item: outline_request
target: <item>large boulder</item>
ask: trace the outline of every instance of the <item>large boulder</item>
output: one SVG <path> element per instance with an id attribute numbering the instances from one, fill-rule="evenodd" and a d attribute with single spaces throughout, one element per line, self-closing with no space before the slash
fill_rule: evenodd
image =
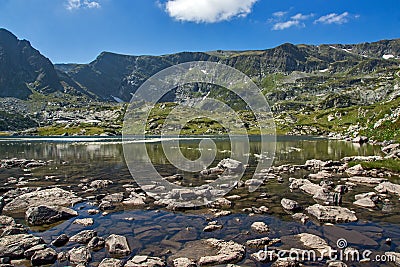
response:
<path id="1" fill-rule="evenodd" d="M 357 217 L 356 216 L 353 212 L 346 208 L 337 206 L 324 206 L 319 204 L 315 204 L 305 209 L 309 214 L 313 216 L 321 222 L 341 223 L 342 222 L 352 222 L 357 221 Z"/>
<path id="2" fill-rule="evenodd" d="M 44 242 L 42 238 L 38 237 L 28 234 L 18 234 L 14 235 L 5 236 L 0 238 L 0 258 L 8 257 L 12 259 L 20 259 L 24 257 L 24 252 L 29 249 L 39 244 L 43 244 Z"/>
<path id="3" fill-rule="evenodd" d="M 106 247 L 110 254 L 128 255 L 131 251 L 131 250 L 127 241 L 126 237 L 119 235 L 113 234 L 106 238 L 105 243 Z"/>
<path id="4" fill-rule="evenodd" d="M 35 207 L 28 208 L 25 214 L 25 218 L 28 224 L 33 225 L 38 225 L 49 224 L 68 219 L 78 215 L 77 212 L 69 208 L 57 206 L 40 205 Z"/>
<path id="5" fill-rule="evenodd" d="M 47 189 L 39 190 L 22 194 L 16 197 L 4 206 L 4 210 L 9 212 L 21 210 L 25 210 L 31 207 L 50 204 L 56 206 L 71 206 L 83 200 L 79 197 L 77 197 L 74 193 L 64 190 L 60 188 L 51 188 Z"/>

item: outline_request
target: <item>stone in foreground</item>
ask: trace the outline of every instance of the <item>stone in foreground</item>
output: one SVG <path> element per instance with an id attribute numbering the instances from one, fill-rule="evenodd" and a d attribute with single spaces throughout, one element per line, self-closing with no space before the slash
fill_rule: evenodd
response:
<path id="1" fill-rule="evenodd" d="M 100 267 L 122 267 L 123 265 L 122 261 L 118 259 L 110 258 L 106 258 L 101 261 L 101 263 L 97 266 Z"/>
<path id="2" fill-rule="evenodd" d="M 162 267 L 166 266 L 165 262 L 161 259 L 157 257 L 152 257 L 146 256 L 136 255 L 123 266 L 126 267 Z"/>
<path id="3" fill-rule="evenodd" d="M 39 205 L 41 206 L 32 207 L 27 210 L 25 214 L 25 218 L 28 224 L 33 225 L 37 225 L 50 224 L 77 216 L 78 214 L 77 212 L 71 209 L 65 207 L 55 206 Z"/>
<path id="4" fill-rule="evenodd" d="M 126 237 L 120 235 L 112 234 L 106 239 L 105 243 L 106 247 L 110 254 L 127 255 L 131 252 L 129 245 L 127 241 Z"/>
<path id="5" fill-rule="evenodd" d="M 198 262 L 199 266 L 210 265 L 216 265 L 221 264 L 232 263 L 237 262 L 243 259 L 245 255 L 245 247 L 235 242 L 231 241 L 227 242 L 222 240 L 214 239 L 206 239 L 205 242 L 218 250 L 217 255 L 201 257 Z"/>
<path id="6" fill-rule="evenodd" d="M 353 222 L 358 220 L 356 216 L 353 212 L 346 208 L 337 206 L 324 206 L 319 204 L 315 204 L 305 209 L 309 214 L 313 216 L 321 222 L 341 223 L 342 222 Z"/>
<path id="7" fill-rule="evenodd" d="M 43 244 L 44 242 L 42 238 L 38 237 L 28 234 L 19 234 L 7 236 L 0 238 L 0 258 L 7 257 L 11 259 L 20 259 L 24 257 L 24 252 L 29 249 L 39 244 Z"/>

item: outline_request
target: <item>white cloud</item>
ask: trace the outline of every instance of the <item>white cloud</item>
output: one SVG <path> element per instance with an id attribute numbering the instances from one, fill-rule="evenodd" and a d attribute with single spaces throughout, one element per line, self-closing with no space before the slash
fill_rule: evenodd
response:
<path id="1" fill-rule="evenodd" d="M 298 20 L 291 20 L 283 22 L 279 22 L 275 24 L 274 24 L 272 29 L 275 30 L 283 30 L 292 27 L 296 26 L 299 27 L 304 27 L 305 25 Z"/>
<path id="2" fill-rule="evenodd" d="M 300 13 L 297 14 L 291 17 L 292 20 L 306 20 L 314 16 L 314 14 L 311 14 L 313 13 L 307 15 Z"/>
<path id="3" fill-rule="evenodd" d="M 252 6 L 259 0 L 168 0 L 165 5 L 166 11 L 171 17 L 181 21 L 187 21 L 199 23 L 213 23 L 231 19 L 235 17 L 245 17 L 251 12 Z"/>
<path id="4" fill-rule="evenodd" d="M 283 17 L 284 16 L 289 12 L 285 11 L 277 11 L 279 12 L 274 12 L 272 15 L 275 17 Z"/>
<path id="5" fill-rule="evenodd" d="M 74 10 L 82 8 L 92 9 L 99 8 L 101 7 L 100 3 L 95 1 L 85 0 L 68 0 L 66 4 L 66 8 L 71 11 Z"/>
<path id="6" fill-rule="evenodd" d="M 343 24 L 348 22 L 349 20 L 349 15 L 351 15 L 347 12 L 341 13 L 343 14 L 332 13 L 322 16 L 313 22 L 316 24 L 316 23 L 331 24 L 335 23 L 336 24 Z"/>

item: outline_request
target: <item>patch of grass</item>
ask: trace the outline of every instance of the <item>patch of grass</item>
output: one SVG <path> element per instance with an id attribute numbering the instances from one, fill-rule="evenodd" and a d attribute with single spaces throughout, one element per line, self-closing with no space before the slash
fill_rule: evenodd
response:
<path id="1" fill-rule="evenodd" d="M 71 135 L 96 135 L 101 134 L 105 132 L 105 128 L 100 127 L 96 126 L 89 126 L 85 127 L 79 126 L 74 126 L 67 128 L 63 125 L 59 126 L 53 126 L 41 127 L 37 129 L 37 134 L 41 136 L 58 136 L 66 134 Z"/>
<path id="2" fill-rule="evenodd" d="M 365 169 L 384 169 L 400 173 L 400 162 L 399 160 L 391 159 L 383 159 L 385 160 L 373 161 L 369 162 L 359 161 L 352 161 L 347 164 L 351 167 L 352 167 L 358 164 L 362 164 L 360 165 Z"/>

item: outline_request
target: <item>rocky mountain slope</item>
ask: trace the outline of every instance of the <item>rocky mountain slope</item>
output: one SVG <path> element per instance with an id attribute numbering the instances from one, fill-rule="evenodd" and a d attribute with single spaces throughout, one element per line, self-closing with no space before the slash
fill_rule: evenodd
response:
<path id="1" fill-rule="evenodd" d="M 365 118 L 370 125 L 384 119 L 384 112 L 379 110 L 379 106 L 394 106 L 385 112 L 393 112 L 400 92 L 400 39 L 350 45 L 337 44 L 325 45 L 302 45 L 284 44 L 272 49 L 243 51 L 185 52 L 159 56 L 132 56 L 103 52 L 94 61 L 87 64 L 53 64 L 36 50 L 25 40 L 20 40 L 7 30 L 0 28 L 0 109 L 3 121 L 15 121 L 19 116 L 10 116 L 16 114 L 21 115 L 23 123 L 8 123 L 2 130 L 20 130 L 36 124 L 40 126 L 50 126 L 57 122 L 57 133 L 63 132 L 64 123 L 74 121 L 74 125 L 67 127 L 75 129 L 73 133 L 80 133 L 79 123 L 101 120 L 108 121 L 107 127 L 115 130 L 122 122 L 124 107 L 123 101 L 128 102 L 133 94 L 145 80 L 162 69 L 181 63 L 193 61 L 206 61 L 222 63 L 235 68 L 247 74 L 262 90 L 276 115 L 277 124 L 284 133 L 325 133 L 332 129 L 345 131 L 350 124 L 355 123 L 354 118 L 347 119 L 348 125 L 342 125 L 346 114 L 354 114 L 345 110 L 354 110 L 366 107 L 379 113 L 372 119 Z M 201 97 L 208 96 L 221 99 L 239 110 L 245 108 L 236 97 L 225 89 L 199 84 L 176 89 L 163 100 L 170 102 L 177 102 L 190 97 Z M 89 119 L 71 118 L 78 110 L 90 113 Z M 108 118 L 101 118 L 105 114 L 109 114 Z M 92 127 L 88 132 L 93 133 Z"/>

